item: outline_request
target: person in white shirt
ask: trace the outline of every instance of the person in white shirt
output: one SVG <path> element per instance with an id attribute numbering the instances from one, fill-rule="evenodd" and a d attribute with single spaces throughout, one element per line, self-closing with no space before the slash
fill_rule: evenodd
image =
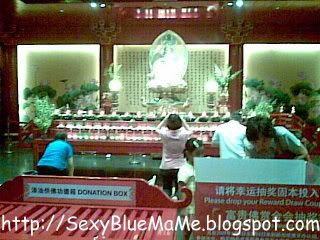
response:
<path id="1" fill-rule="evenodd" d="M 220 154 L 220 158 L 242 159 L 246 157 L 245 147 L 246 127 L 240 123 L 242 119 L 242 114 L 238 111 L 231 114 L 231 120 L 226 123 L 219 125 L 213 135 L 212 141 L 215 146 L 219 147 Z"/>
<path id="2" fill-rule="evenodd" d="M 181 191 L 180 192 L 181 187 L 185 186 L 187 187 L 192 191 L 193 195 L 192 201 L 189 206 L 186 207 L 181 210 L 181 216 L 184 217 L 188 217 L 188 219 L 190 223 L 194 220 L 195 208 L 195 204 L 194 195 L 196 186 L 195 183 L 194 161 L 194 157 L 202 156 L 203 152 L 203 145 L 202 141 L 198 140 L 195 138 L 191 138 L 186 142 L 185 147 L 184 154 L 187 160 L 187 162 L 179 169 L 178 176 L 179 194 Z M 184 228 L 184 239 L 187 240 L 190 238 L 191 232 L 186 228 Z M 178 197 L 181 198 L 181 196 Z"/>
<path id="3" fill-rule="evenodd" d="M 159 133 L 161 140 L 163 144 L 162 151 L 162 160 L 160 166 L 160 170 L 161 176 L 163 183 L 163 189 L 171 198 L 173 183 L 177 192 L 178 187 L 177 178 L 177 174 L 179 169 L 186 161 L 183 155 L 183 151 L 187 140 L 192 134 L 188 126 L 184 120 L 177 114 L 168 114 L 165 118 L 157 127 L 157 132 Z"/>

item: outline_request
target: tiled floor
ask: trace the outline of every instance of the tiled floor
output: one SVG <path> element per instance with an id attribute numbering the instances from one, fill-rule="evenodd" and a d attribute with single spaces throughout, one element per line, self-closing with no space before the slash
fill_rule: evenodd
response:
<path id="1" fill-rule="evenodd" d="M 116 177 L 133 177 L 149 179 L 154 175 L 157 175 L 159 171 L 160 160 L 153 160 L 147 156 L 135 156 L 135 158 L 128 156 L 112 156 L 108 159 L 103 155 L 88 154 L 74 155 L 75 175 L 80 176 L 92 176 L 105 177 L 109 176 Z M 9 154 L 2 149 L 0 156 L 0 184 L 33 169 L 33 156 L 32 149 L 13 149 L 13 153 Z"/>
<path id="2" fill-rule="evenodd" d="M 32 149 L 13 149 L 13 153 L 9 154 L 5 153 L 4 149 L 1 149 L 0 154 L 0 185 L 4 182 L 12 179 L 16 176 L 23 174 L 25 172 L 33 169 L 33 156 Z M 118 155 L 117 159 L 117 169 L 121 171 L 117 171 L 117 174 L 122 174 L 122 171 L 128 173 L 129 171 L 132 175 L 127 175 L 125 176 L 132 177 L 151 176 L 157 173 L 157 171 L 160 161 L 154 160 L 141 159 L 142 164 L 134 166 L 129 164 L 130 160 L 126 157 L 121 156 L 120 158 Z M 75 157 L 75 168 L 81 173 L 81 168 L 91 168 L 91 172 L 94 177 L 98 170 L 99 176 L 109 176 L 110 172 L 109 170 L 112 169 L 114 164 L 112 160 L 108 160 L 103 156 L 95 156 L 79 155 Z M 320 156 L 312 156 L 313 162 L 319 166 L 320 166 Z M 116 173 L 112 172 L 111 171 L 112 176 L 121 176 L 117 175 L 113 175 Z M 320 168 L 318 168 L 319 174 L 320 177 Z M 119 164 L 119 160 L 121 160 L 121 164 Z M 105 175 L 101 175 L 102 171 Z"/>
<path id="3" fill-rule="evenodd" d="M 32 150 L 30 149 L 14 149 L 12 154 L 6 154 L 3 149 L 1 149 L 0 156 L 0 185 L 4 182 L 12 179 L 16 176 L 23 174 L 25 171 L 32 170 L 33 166 L 33 157 Z"/>

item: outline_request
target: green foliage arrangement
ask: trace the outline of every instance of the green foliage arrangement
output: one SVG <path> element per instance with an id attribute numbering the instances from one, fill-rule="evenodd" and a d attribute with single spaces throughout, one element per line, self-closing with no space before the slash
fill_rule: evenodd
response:
<path id="1" fill-rule="evenodd" d="M 263 90 L 264 88 L 264 82 L 265 81 L 256 79 L 252 78 L 254 79 L 248 79 L 244 81 L 244 85 L 248 88 L 253 88 L 258 90 L 259 91 Z"/>
<path id="2" fill-rule="evenodd" d="M 86 106 L 84 110 L 88 111 L 89 110 L 96 110 L 97 108 L 97 106 L 93 104 L 89 104 L 91 105 Z"/>
<path id="3" fill-rule="evenodd" d="M 258 104 L 254 101 L 250 99 L 249 102 L 248 100 L 245 106 L 245 109 L 248 111 L 254 110 L 257 105 Z"/>
<path id="4" fill-rule="evenodd" d="M 35 100 L 35 116 L 33 120 L 34 124 L 40 129 L 42 133 L 47 133 L 47 131 L 51 125 L 52 123 L 53 117 L 53 113 L 55 109 L 54 104 L 51 104 L 48 97 L 44 97 L 42 98 L 36 97 Z"/>
<path id="5" fill-rule="evenodd" d="M 315 118 L 311 118 L 310 120 L 310 118 L 306 120 L 306 123 L 310 125 L 316 126 L 320 126 L 320 116 L 319 116 Z"/>
<path id="6" fill-rule="evenodd" d="M 274 112 L 273 111 L 273 108 L 272 103 L 268 102 L 270 101 L 265 100 L 261 100 L 258 104 L 253 111 L 256 116 L 270 117 L 270 113 Z"/>
<path id="7" fill-rule="evenodd" d="M 213 78 L 218 84 L 221 89 L 227 89 L 230 82 L 238 76 L 242 71 L 243 70 L 240 70 L 232 74 L 231 73 L 232 66 L 228 66 L 222 69 L 216 63 L 214 66 L 213 76 L 212 76 Z"/>
<path id="8" fill-rule="evenodd" d="M 296 96 L 300 94 L 301 93 L 302 93 L 307 96 L 311 96 L 313 91 L 313 89 L 310 82 L 300 82 L 290 87 L 290 90 L 293 96 Z"/>
<path id="9" fill-rule="evenodd" d="M 81 93 L 80 89 L 73 89 L 71 90 L 70 90 L 61 96 L 60 95 L 57 99 L 57 107 L 60 108 L 67 105 L 68 103 L 69 107 L 74 108 L 76 100 L 80 97 Z"/>
<path id="10" fill-rule="evenodd" d="M 81 95 L 85 96 L 90 94 L 99 90 L 99 86 L 93 83 L 86 83 L 80 86 L 81 94 Z"/>
<path id="11" fill-rule="evenodd" d="M 25 121 L 29 121 L 33 118 L 32 109 L 34 109 L 35 105 L 35 99 L 38 98 L 46 98 L 53 99 L 56 95 L 56 90 L 54 90 L 51 86 L 47 85 L 39 85 L 31 89 L 27 87 L 28 88 L 25 88 L 23 92 L 23 96 L 24 100 L 26 100 L 23 104 L 23 108 L 24 110 L 28 109 L 29 113 L 24 116 L 23 117 Z"/>
<path id="12" fill-rule="evenodd" d="M 67 92 L 61 96 L 60 95 L 57 99 L 57 107 L 59 108 L 67 105 L 68 104 L 71 109 L 76 107 L 76 101 L 82 96 L 86 96 L 90 94 L 99 90 L 99 86 L 93 83 L 85 83 L 80 86 L 80 89 L 72 89 Z M 89 105 L 91 106 L 88 107 L 89 111 L 91 109 L 93 110 L 97 107 Z"/>
<path id="13" fill-rule="evenodd" d="M 47 85 L 39 85 L 31 89 L 29 88 L 25 88 L 24 91 L 24 99 L 27 100 L 31 97 L 38 97 L 40 98 L 47 97 L 51 99 L 53 99 L 56 95 L 56 90 L 54 90 L 51 86 Z"/>
<path id="14" fill-rule="evenodd" d="M 290 87 L 291 95 L 277 88 L 270 86 L 266 86 L 263 80 L 260 80 L 252 78 L 244 81 L 244 85 L 248 88 L 252 88 L 257 90 L 259 95 L 258 99 L 249 99 L 246 104 L 245 109 L 248 113 L 249 116 L 256 115 L 261 115 L 268 116 L 273 111 L 279 111 L 281 105 L 284 107 L 284 111 L 290 112 L 293 106 L 295 107 L 295 114 L 300 117 L 304 120 L 309 124 L 318 125 L 320 124 L 320 118 L 319 113 L 317 116 L 317 106 L 319 106 L 319 101 L 320 89 L 313 90 L 311 82 L 305 81 L 301 81 Z M 298 102 L 291 106 L 291 96 L 297 97 L 300 94 L 304 94 L 306 97 L 305 103 Z"/>
<path id="15" fill-rule="evenodd" d="M 275 109 L 279 109 L 280 106 L 289 106 L 291 100 L 290 95 L 277 88 L 276 88 L 269 86 L 265 86 L 264 89 L 265 92 L 268 97 L 269 97 L 271 103 L 272 101 L 273 105 L 274 110 Z"/>

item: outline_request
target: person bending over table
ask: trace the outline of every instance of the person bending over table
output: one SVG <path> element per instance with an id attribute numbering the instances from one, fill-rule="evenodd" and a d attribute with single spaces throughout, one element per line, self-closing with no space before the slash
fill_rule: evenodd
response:
<path id="1" fill-rule="evenodd" d="M 53 141 L 48 144 L 43 155 L 39 161 L 37 165 L 37 170 L 39 175 L 46 175 L 73 176 L 74 171 L 73 156 L 73 149 L 70 143 L 66 141 L 67 137 L 66 133 L 57 133 Z"/>
<path id="2" fill-rule="evenodd" d="M 310 161 L 310 157 L 306 148 L 296 136 L 284 127 L 280 126 L 273 126 L 272 120 L 266 117 L 257 116 L 247 120 L 246 137 L 250 144 L 248 146 L 246 143 L 246 150 L 249 157 L 256 158 L 287 158 L 304 159 Z"/>

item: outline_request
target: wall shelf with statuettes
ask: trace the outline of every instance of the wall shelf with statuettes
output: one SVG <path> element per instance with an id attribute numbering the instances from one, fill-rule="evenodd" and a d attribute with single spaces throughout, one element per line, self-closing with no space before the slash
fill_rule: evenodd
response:
<path id="1" fill-rule="evenodd" d="M 58 131 L 63 131 L 67 133 L 68 139 L 77 140 L 113 141 L 138 141 L 140 142 L 147 141 L 156 142 L 161 140 L 156 130 L 156 126 L 160 123 L 157 121 L 119 121 L 97 120 L 55 120 L 51 129 L 51 135 Z M 201 140 L 205 143 L 211 142 L 212 134 L 220 123 L 206 122 L 192 122 L 188 124 L 193 133 L 193 136 Z"/>

